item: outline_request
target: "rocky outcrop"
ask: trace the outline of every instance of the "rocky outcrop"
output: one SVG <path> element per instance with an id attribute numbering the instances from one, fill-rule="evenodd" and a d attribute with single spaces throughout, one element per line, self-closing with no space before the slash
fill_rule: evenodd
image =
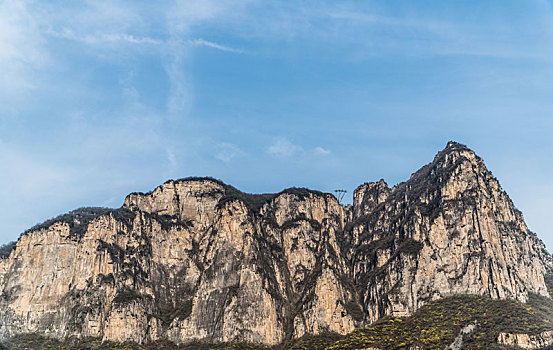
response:
<path id="1" fill-rule="evenodd" d="M 470 324 L 466 326 L 465 326 L 461 329 L 459 333 L 451 344 L 447 346 L 444 350 L 461 350 L 463 347 L 463 338 L 474 331 L 476 327 L 476 324 Z"/>
<path id="2" fill-rule="evenodd" d="M 354 216 L 345 233 L 345 254 L 355 282 L 362 296 L 362 303 L 371 322 L 388 314 L 399 316 L 408 315 L 428 301 L 455 294 L 470 294 L 487 295 L 493 298 L 511 298 L 526 302 L 529 293 L 547 296 L 548 292 L 544 279 L 545 269 L 550 259 L 542 242 L 525 225 L 522 213 L 517 210 L 494 176 L 486 168 L 481 158 L 463 145 L 451 142 L 431 162 L 412 175 L 408 181 L 389 188 L 384 181 L 362 185 L 354 193 Z"/>
<path id="3" fill-rule="evenodd" d="M 84 224 L 72 219 L 78 212 L 40 226 L 23 235 L 9 258 L 1 261 L 1 335 L 5 337 L 20 332 L 35 332 L 56 337 L 100 337 L 106 340 L 147 342 L 159 339 L 168 339 L 178 343 L 195 339 L 211 341 L 245 341 L 275 344 L 288 338 L 329 330 L 341 333 L 351 332 L 360 320 L 358 298 L 351 282 L 336 236 L 341 233 L 345 224 L 344 209 L 332 195 L 301 189 L 290 189 L 274 195 L 248 196 L 216 180 L 191 178 L 180 181 L 170 181 L 147 194 L 130 194 L 122 208 L 110 211 L 100 210 Z"/>
<path id="4" fill-rule="evenodd" d="M 428 301 L 455 293 L 489 295 L 494 298 L 512 298 L 525 301 L 529 293 L 549 295 L 543 277 L 550 258 L 538 238 L 527 229 L 522 216 L 478 157 L 464 146 L 451 142 L 435 159 L 405 182 L 391 188 L 383 181 L 362 185 L 355 191 L 353 206 L 344 207 L 330 194 L 292 187 L 277 194 L 249 195 L 219 181 L 208 178 L 190 178 L 167 182 L 149 193 L 131 193 L 119 209 L 81 209 L 49 221 L 26 232 L 0 260 L 0 339 L 20 333 L 34 332 L 58 338 L 91 337 L 117 341 L 133 340 L 142 343 L 165 339 L 178 343 L 199 340 L 211 342 L 242 341 L 273 344 L 308 333 L 331 331 L 343 334 L 386 315 L 408 315 Z"/>
<path id="5" fill-rule="evenodd" d="M 498 343 L 504 345 L 517 348 L 528 349 L 540 349 L 548 347 L 553 345 L 553 331 L 545 331 L 535 335 L 516 333 L 500 333 L 498 337 Z"/>

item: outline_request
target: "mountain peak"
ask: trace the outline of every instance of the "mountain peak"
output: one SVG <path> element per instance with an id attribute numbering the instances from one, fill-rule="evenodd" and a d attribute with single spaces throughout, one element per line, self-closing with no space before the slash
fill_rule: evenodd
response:
<path id="1" fill-rule="evenodd" d="M 457 172 L 474 173 L 475 169 L 483 173 L 489 173 L 482 159 L 476 153 L 466 146 L 460 143 L 453 141 L 449 141 L 444 149 L 438 152 L 435 156 L 432 162 L 425 165 L 412 174 L 408 181 L 396 185 L 396 187 L 401 187 L 405 185 L 413 185 L 417 183 L 422 183 L 423 187 L 430 183 L 436 184 L 444 181 L 438 181 L 440 178 L 444 180 Z M 414 187 L 420 187 L 418 184 Z"/>
<path id="2" fill-rule="evenodd" d="M 449 140 L 444 150 L 464 149 L 468 149 L 469 148 L 465 145 L 453 140 Z"/>
<path id="3" fill-rule="evenodd" d="M 538 238 L 529 232 L 522 217 L 478 156 L 464 145 L 451 141 L 432 161 L 413 174 L 410 179 L 391 188 L 382 180 L 363 184 L 355 190 L 352 208 L 344 209 L 332 195 L 303 188 L 290 188 L 274 194 L 247 194 L 216 179 L 195 177 L 169 181 L 150 192 L 130 194 L 120 209 L 82 209 L 56 219 L 54 225 L 48 222 L 22 236 L 16 244 L 0 252 L 0 340 L 30 332 L 68 339 L 93 336 L 103 340 L 122 342 L 174 341 L 182 344 L 195 341 L 217 342 L 240 341 L 273 344 L 323 330 L 344 334 L 384 317 L 412 315 L 432 300 L 453 295 L 474 294 L 499 299 L 515 299 L 523 302 L 535 297 L 548 298 L 546 275 L 551 260 Z"/>
<path id="4" fill-rule="evenodd" d="M 455 155 L 453 158 L 458 158 L 455 156 L 460 155 L 467 157 L 465 158 L 474 159 L 479 159 L 479 158 L 474 151 L 465 145 L 455 141 L 449 141 L 444 149 L 439 152 L 438 153 L 435 158 L 434 161 L 444 157 L 448 158 L 448 156 Z"/>

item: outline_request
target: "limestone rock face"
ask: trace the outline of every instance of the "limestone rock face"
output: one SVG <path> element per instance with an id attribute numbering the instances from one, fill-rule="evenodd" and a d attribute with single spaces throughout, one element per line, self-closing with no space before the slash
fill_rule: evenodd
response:
<path id="1" fill-rule="evenodd" d="M 343 236 L 346 241 L 344 252 L 354 279 L 362 296 L 362 304 L 371 322 L 389 313 L 398 316 L 408 315 L 428 301 L 453 294 L 472 294 L 487 295 L 493 298 L 513 298 L 525 302 L 529 292 L 547 296 L 548 292 L 544 280 L 545 267 L 550 265 L 550 258 L 542 242 L 525 225 L 522 213 L 518 211 L 479 157 L 463 145 L 451 142 L 435 158 L 432 162 L 413 174 L 409 180 L 390 188 L 382 181 L 363 185 L 355 190 L 353 207 L 354 217 Z"/>
<path id="2" fill-rule="evenodd" d="M 535 335 L 515 333 L 512 334 L 508 333 L 500 333 L 498 337 L 498 343 L 500 344 L 509 346 L 517 348 L 528 349 L 543 349 L 552 345 L 553 345 L 553 331 L 545 331 Z"/>
<path id="3" fill-rule="evenodd" d="M 209 341 L 245 341 L 276 344 L 288 338 L 329 330 L 344 333 L 352 331 L 362 318 L 357 312 L 361 308 L 337 239 L 345 224 L 345 211 L 332 195 L 301 189 L 290 189 L 274 195 L 248 196 L 216 180 L 191 178 L 180 181 L 170 181 L 147 194 L 134 193 L 127 197 L 122 208 L 109 211 L 101 210 L 85 223 L 62 218 L 34 229 L 22 236 L 10 256 L 0 262 L 2 297 L 0 301 L 0 336 L 5 337 L 21 332 L 36 332 L 55 337 L 99 337 L 105 340 L 146 342 L 165 338 L 178 343 L 199 339 Z"/>
<path id="4" fill-rule="evenodd" d="M 291 188 L 277 194 L 249 195 L 217 180 L 206 178 L 190 178 L 167 182 L 149 193 L 131 193 L 119 209 L 80 209 L 44 223 L 23 234 L 9 255 L 0 259 L 0 339 L 20 333 L 34 332 L 59 338 L 92 337 L 116 341 L 132 340 L 143 343 L 163 338 L 178 343 L 200 340 L 211 342 L 242 341 L 273 344 L 308 333 L 333 331 L 344 334 L 386 315 L 408 315 L 427 301 L 451 294 L 482 294 L 497 298 L 515 298 L 525 302 L 529 292 L 548 296 L 543 274 L 551 263 L 542 243 L 526 226 L 522 217 L 478 156 L 462 145 L 451 143 L 432 162 L 417 172 L 407 181 L 391 188 L 383 181 L 361 185 L 355 192 L 353 206 L 342 207 L 333 195 L 305 189 Z"/>

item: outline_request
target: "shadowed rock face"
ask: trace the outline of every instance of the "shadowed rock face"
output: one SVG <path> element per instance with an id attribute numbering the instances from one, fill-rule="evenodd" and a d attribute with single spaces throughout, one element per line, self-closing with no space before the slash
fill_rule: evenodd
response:
<path id="1" fill-rule="evenodd" d="M 343 334 L 386 315 L 408 315 L 428 301 L 452 294 L 477 294 L 525 301 L 529 293 L 549 295 L 543 278 L 551 260 L 540 240 L 527 229 L 522 216 L 478 156 L 464 146 L 451 142 L 433 161 L 412 175 L 411 179 L 390 189 L 384 181 L 364 184 L 355 190 L 353 206 L 346 209 L 330 194 L 294 188 L 275 194 L 247 195 L 219 181 L 207 178 L 191 178 L 167 182 L 150 193 L 133 193 L 126 197 L 123 207 L 115 210 L 97 209 L 78 210 L 34 228 L 22 235 L 12 252 L 0 260 L 0 339 L 19 333 L 35 332 L 54 337 L 97 337 L 106 340 L 147 342 L 163 338 L 179 343 L 194 340 L 275 343 L 307 333 L 318 333 L 329 330 Z"/>

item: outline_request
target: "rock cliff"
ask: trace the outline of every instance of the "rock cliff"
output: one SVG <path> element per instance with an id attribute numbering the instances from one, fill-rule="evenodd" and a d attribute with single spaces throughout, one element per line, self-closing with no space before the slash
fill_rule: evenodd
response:
<path id="1" fill-rule="evenodd" d="M 541 241 L 526 226 L 521 212 L 517 210 L 494 176 L 486 168 L 481 158 L 462 144 L 450 142 L 444 150 L 438 153 L 433 161 L 413 174 L 410 179 L 391 188 L 383 181 L 365 184 L 355 189 L 353 207 L 354 215 L 343 236 L 347 265 L 351 266 L 352 276 L 362 295 L 362 303 L 371 322 L 387 314 L 399 316 L 410 314 L 428 301 L 455 294 L 468 294 L 487 295 L 493 298 L 511 298 L 526 302 L 529 293 L 547 296 L 548 292 L 544 279 L 546 268 L 551 265 L 550 257 Z"/>
<path id="2" fill-rule="evenodd" d="M 119 209 L 80 209 L 48 221 L 29 230 L 0 258 L 0 339 L 23 333 L 36 333 L 61 339 L 90 337 L 116 341 L 132 340 L 141 343 L 164 339 L 179 343 L 200 340 L 209 342 L 240 341 L 274 344 L 309 333 L 314 334 L 329 331 L 345 334 L 387 315 L 407 316 L 430 301 L 455 294 L 477 294 L 499 299 L 510 298 L 525 302 L 530 294 L 549 296 L 545 281 L 546 270 L 551 266 L 550 258 L 540 240 L 527 229 L 522 216 L 479 157 L 463 145 L 451 142 L 430 163 L 412 175 L 409 180 L 391 188 L 383 181 L 365 184 L 355 189 L 353 206 L 344 207 L 330 194 L 305 189 L 291 188 L 276 194 L 250 195 L 211 178 L 189 178 L 167 182 L 149 193 L 131 193 Z"/>

